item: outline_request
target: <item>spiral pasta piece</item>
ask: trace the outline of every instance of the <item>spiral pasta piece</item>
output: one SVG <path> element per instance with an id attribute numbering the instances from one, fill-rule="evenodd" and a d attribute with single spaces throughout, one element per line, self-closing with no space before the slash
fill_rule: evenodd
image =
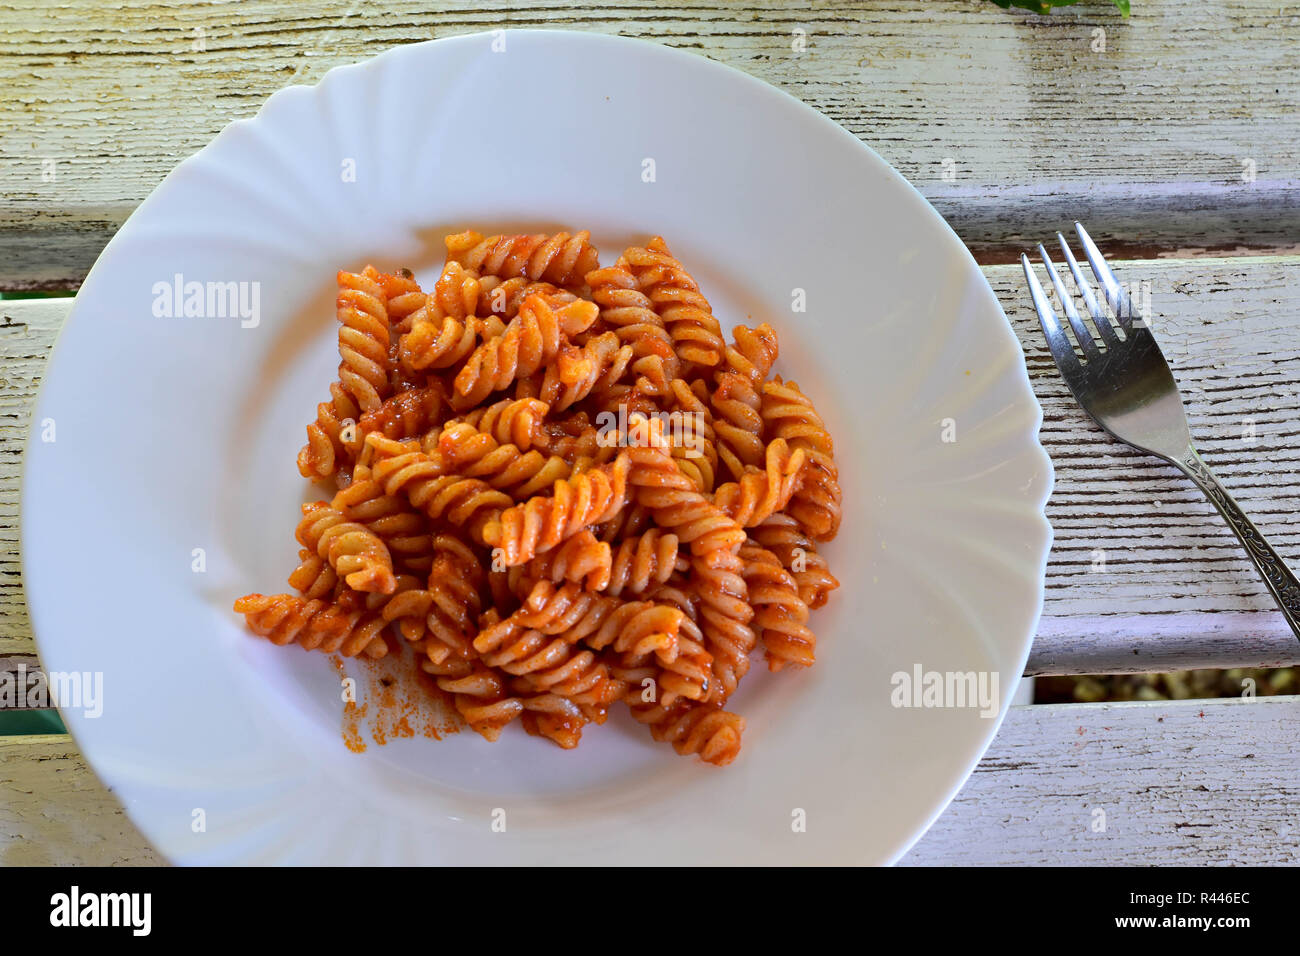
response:
<path id="1" fill-rule="evenodd" d="M 651 447 L 635 447 L 626 450 L 632 465 L 629 481 L 635 490 L 635 501 L 650 510 L 656 523 L 661 527 L 670 530 L 697 555 L 718 550 L 738 549 L 746 537 L 743 529 L 733 518 L 707 498 L 681 470 L 666 449 Z"/>
<path id="2" fill-rule="evenodd" d="M 288 584 L 303 596 L 310 599 L 329 599 L 339 588 L 340 578 L 327 559 L 306 548 L 299 551 L 299 566 L 289 575 Z"/>
<path id="3" fill-rule="evenodd" d="M 532 280 L 542 280 L 561 286 L 577 286 L 582 284 L 584 276 L 598 265 L 598 252 L 590 242 L 590 232 L 521 235 L 498 235 L 485 238 L 472 230 L 446 238 L 448 262 L 456 262 L 481 276 L 496 276 L 501 278 L 526 277 Z"/>
<path id="4" fill-rule="evenodd" d="M 385 295 L 378 279 L 379 274 L 369 265 L 361 274 L 340 271 L 336 276 L 339 289 L 336 304 L 340 326 L 338 335 L 340 356 L 339 381 L 363 412 L 378 407 L 387 396 L 390 388 L 388 358 L 390 332 Z"/>
<path id="5" fill-rule="evenodd" d="M 249 630 L 279 646 L 294 642 L 306 650 L 317 650 L 352 657 L 362 654 L 371 658 L 382 658 L 389 652 L 382 636 L 385 623 L 381 617 L 358 610 L 350 610 L 338 604 L 286 594 L 270 595 L 252 593 L 239 598 L 234 605 L 235 612 L 244 615 Z"/>
<path id="6" fill-rule="evenodd" d="M 534 629 L 549 635 L 564 634 L 571 643 L 591 634 L 617 604 L 606 596 L 583 589 L 580 584 L 572 582 L 558 586 L 546 580 L 538 580 L 531 584 L 526 578 L 521 578 L 521 584 L 528 589 L 523 603 L 515 615 L 517 626 Z"/>
<path id="7" fill-rule="evenodd" d="M 783 381 L 779 378 L 763 384 L 762 415 L 769 432 L 774 438 L 785 439 L 791 448 L 805 451 L 808 462 L 806 474 L 789 505 L 789 513 L 798 520 L 810 537 L 822 541 L 831 540 L 838 532 L 841 518 L 842 496 L 837 467 L 833 457 L 833 442 L 823 422 L 810 401 L 793 381 Z"/>
<path id="8" fill-rule="evenodd" d="M 695 280 L 671 254 L 662 237 L 656 237 L 644 247 L 634 247 L 625 251 L 624 256 L 638 283 L 671 336 L 676 354 L 682 361 L 705 367 L 715 367 L 722 359 L 726 349 L 719 322 Z"/>
<path id="9" fill-rule="evenodd" d="M 435 676 L 437 688 L 452 696 L 455 709 L 471 728 L 489 741 L 496 741 L 505 727 L 523 712 L 523 702 L 509 693 L 505 680 L 488 666 L 460 661 L 445 663 L 426 660 L 421 663 L 424 671 Z"/>
<path id="10" fill-rule="evenodd" d="M 571 675 L 562 680 L 552 680 L 553 675 L 545 673 L 532 673 L 514 678 L 511 682 L 512 691 L 522 695 L 527 709 L 532 709 L 534 702 L 547 703 L 549 697 L 556 697 L 569 702 L 575 706 L 586 722 L 600 724 L 605 722 L 610 705 L 625 698 L 628 690 L 626 682 L 613 676 L 608 665 L 596 655 L 596 661 L 590 662 L 586 659 L 587 651 L 582 651 L 583 658 L 571 660 L 568 670 Z"/>
<path id="11" fill-rule="evenodd" d="M 682 379 L 674 379 L 670 386 L 671 414 L 675 413 L 681 417 L 681 438 L 672 443 L 671 453 L 682 472 L 692 479 L 701 492 L 708 494 L 714 490 L 718 460 L 717 437 L 712 413 L 705 401 L 709 393 L 700 379 L 689 385 Z"/>
<path id="12" fill-rule="evenodd" d="M 761 413 L 761 387 L 778 355 L 776 333 L 765 323 L 754 329 L 739 325 L 733 332 L 734 343 L 726 347 L 723 360 L 715 377 L 715 388 L 708 398 L 714 415 L 719 457 L 734 479 L 742 478 L 746 468 L 762 466 L 764 456 L 764 423 Z"/>
<path id="13" fill-rule="evenodd" d="M 527 733 L 548 739 L 565 749 L 574 749 L 580 742 L 583 728 L 588 722 L 573 702 L 552 694 L 542 694 L 524 701 L 525 710 L 521 716 L 521 722 Z M 559 702 L 575 712 L 551 712 L 552 702 Z"/>
<path id="14" fill-rule="evenodd" d="M 779 344 L 776 332 L 767 322 L 751 328 L 739 324 L 732 332 L 734 342 L 726 347 L 723 362 L 719 371 L 740 375 L 758 386 L 768 378 L 779 354 Z"/>
<path id="15" fill-rule="evenodd" d="M 492 405 L 469 411 L 455 419 L 452 423 L 462 422 L 490 435 L 501 445 L 511 444 L 522 451 L 528 451 L 535 443 L 554 454 L 556 450 L 549 445 L 549 435 L 541 430 L 551 409 L 545 402 L 535 398 L 503 399 Z"/>
<path id="16" fill-rule="evenodd" d="M 604 590 L 610 585 L 612 557 L 610 544 L 597 540 L 589 530 L 583 530 L 556 547 L 535 557 L 520 568 L 523 577 L 535 580 L 547 580 L 554 583 L 567 582 L 582 584 L 587 590 L 596 591 Z"/>
<path id="17" fill-rule="evenodd" d="M 448 318 L 463 320 L 476 315 L 482 292 L 481 278 L 472 271 L 467 271 L 461 264 L 453 261 L 446 264 L 423 308 L 412 313 L 411 328 L 422 322 L 440 323 Z"/>
<path id="18" fill-rule="evenodd" d="M 784 508 L 799 489 L 806 458 L 803 448 L 792 452 L 783 439 L 777 438 L 768 444 L 765 454 L 765 466 L 763 470 L 747 469 L 738 482 L 729 482 L 715 490 L 714 504 L 743 528 L 753 527 Z"/>
<path id="19" fill-rule="evenodd" d="M 403 268 L 392 274 L 380 274 L 379 282 L 385 296 L 387 314 L 392 332 L 401 333 L 409 330 L 412 315 L 426 306 L 429 296 L 422 291 L 412 272 Z"/>
<path id="20" fill-rule="evenodd" d="M 435 382 L 429 385 L 418 387 L 399 392 L 386 400 L 377 408 L 363 414 L 357 422 L 358 447 L 368 433 L 377 432 L 390 439 L 401 440 L 420 437 L 430 428 L 437 424 L 446 407 L 446 398 L 444 390 L 440 383 Z"/>
<path id="21" fill-rule="evenodd" d="M 714 658 L 706 646 L 706 641 L 697 622 L 679 607 L 683 616 L 678 630 L 676 655 L 671 661 L 664 661 L 661 656 L 656 658 L 659 670 L 656 678 L 659 686 L 659 703 L 668 706 L 679 700 L 702 701 L 710 697 L 714 688 Z M 631 658 L 624 656 L 624 664 L 636 664 L 640 658 Z M 659 604 L 666 595 L 656 592 L 653 596 Z"/>
<path id="22" fill-rule="evenodd" d="M 394 592 L 379 610 L 386 624 L 395 624 L 398 632 L 406 641 L 423 649 L 426 632 L 425 620 L 432 602 L 423 579 L 416 575 L 403 573 L 396 576 L 397 584 Z"/>
<path id="23" fill-rule="evenodd" d="M 583 640 L 588 646 L 598 650 L 608 647 L 616 652 L 638 658 L 653 655 L 662 663 L 669 665 L 678 657 L 678 636 L 686 618 L 681 610 L 670 605 L 644 601 L 615 602 L 613 610 L 599 627 Z"/>
<path id="24" fill-rule="evenodd" d="M 391 625 L 402 638 L 419 653 L 426 652 L 428 644 L 426 619 L 431 605 L 431 599 L 426 584 L 426 578 L 416 574 L 400 573 L 397 577 L 397 589 L 377 609 L 387 624 Z"/>
<path id="25" fill-rule="evenodd" d="M 600 308 L 600 318 L 604 324 L 615 331 L 621 344 L 632 346 L 634 363 L 637 373 L 643 376 L 656 394 L 662 394 L 680 372 L 680 364 L 675 351 L 673 339 L 650 299 L 641 290 L 625 259 L 621 257 L 613 266 L 591 271 L 586 276 L 592 299 Z"/>
<path id="26" fill-rule="evenodd" d="M 335 495 L 332 505 L 342 513 L 347 520 L 359 523 L 378 536 L 388 551 L 395 566 L 407 572 L 427 573 L 430 562 L 429 552 L 431 543 L 429 523 L 425 515 L 414 509 L 408 500 L 403 497 L 387 494 L 381 483 L 363 475 Z"/>
<path id="27" fill-rule="evenodd" d="M 513 445 L 498 443 L 495 437 L 466 423 L 453 423 L 444 428 L 439 437 L 437 449 L 440 456 L 457 474 L 465 478 L 483 480 L 493 488 L 507 491 L 514 497 L 525 497 L 540 493 L 572 475 L 572 467 L 558 456 L 546 456 L 535 449 L 525 452 Z"/>
<path id="28" fill-rule="evenodd" d="M 619 455 L 613 464 L 575 475 L 568 479 L 555 482 L 551 496 L 536 495 L 523 503 L 506 509 L 497 518 L 486 523 L 482 530 L 483 541 L 498 549 L 505 567 L 522 564 L 538 553 L 549 549 L 586 527 L 612 518 L 626 504 L 630 461 L 627 453 Z"/>
<path id="29" fill-rule="evenodd" d="M 483 663 L 520 678 L 516 684 L 530 694 L 547 693 L 569 699 L 590 712 L 593 718 L 603 720 L 606 707 L 626 691 L 622 683 L 611 678 L 607 667 L 593 651 L 570 643 L 558 637 L 551 637 L 529 629 L 482 658 Z"/>
<path id="30" fill-rule="evenodd" d="M 468 527 L 476 533 L 479 523 L 492 519 L 503 509 L 511 506 L 513 498 L 478 479 L 471 479 L 448 473 L 447 463 L 438 456 L 429 455 L 406 443 L 395 442 L 371 433 L 366 442 L 376 453 L 371 473 L 389 495 L 402 494 L 417 508 L 433 519 L 445 519 L 454 525 Z"/>
<path id="31" fill-rule="evenodd" d="M 623 674 L 609 676 L 626 684 L 625 675 L 653 660 L 656 666 L 647 672 L 658 685 L 661 700 L 703 699 L 711 690 L 713 658 L 704 647 L 700 630 L 678 606 L 648 601 L 630 602 L 583 590 L 570 583 L 557 588 L 544 581 L 538 583 L 524 605 L 510 617 L 483 627 L 475 641 L 475 650 L 490 660 L 516 659 L 545 651 L 548 661 L 568 660 L 560 652 L 561 646 L 574 646 L 581 642 L 589 649 L 612 652 Z M 616 697 L 608 686 L 592 680 L 576 685 L 585 704 L 598 708 Z M 548 689 L 571 696 L 573 691 L 567 684 L 562 691 L 547 683 Z M 529 684 L 529 690 L 542 689 Z"/>
<path id="32" fill-rule="evenodd" d="M 534 295 L 525 300 L 517 315 L 500 335 L 488 339 L 472 353 L 455 378 L 453 404 L 463 408 L 479 404 L 491 393 L 505 388 L 518 378 L 530 376 L 545 364 L 553 361 L 567 338 L 590 327 L 598 315 L 598 309 L 590 302 L 581 299 L 554 310 L 541 296 Z"/>
<path id="33" fill-rule="evenodd" d="M 661 654 L 654 657 L 627 652 L 612 654 L 606 651 L 611 676 L 625 684 L 628 689 L 625 697 L 630 703 L 655 704 L 666 707 L 681 701 L 702 701 L 710 696 L 713 682 L 712 655 L 705 649 L 702 635 L 696 622 L 679 607 L 669 604 L 682 615 L 679 625 L 676 654 L 666 662 Z M 655 602 L 663 606 L 669 602 Z"/>
<path id="34" fill-rule="evenodd" d="M 613 552 L 603 589 L 613 596 L 645 594 L 655 586 L 666 582 L 675 570 L 686 570 L 688 563 L 679 555 L 679 541 L 676 535 L 657 528 L 652 528 L 637 537 L 624 537 L 619 543 L 617 551 Z M 588 583 L 589 588 L 601 590 Z"/>
<path id="35" fill-rule="evenodd" d="M 497 317 L 482 318 L 474 316 L 462 319 L 449 316 L 439 321 L 419 321 L 414 323 L 410 331 L 400 337 L 398 355 L 403 367 L 412 371 L 443 369 L 462 361 L 484 342 L 500 335 L 505 327 Z"/>
<path id="36" fill-rule="evenodd" d="M 446 368 L 464 359 L 484 340 L 501 332 L 505 326 L 500 318 L 493 316 L 479 317 L 476 312 L 481 291 L 480 280 L 457 263 L 448 263 L 424 305 L 411 314 L 404 322 L 404 330 L 397 343 L 396 357 L 402 369 L 416 377 L 419 372 Z"/>
<path id="37" fill-rule="evenodd" d="M 716 387 L 710 399 L 715 418 L 715 430 L 718 440 L 719 457 L 735 479 L 740 479 L 748 468 L 763 464 L 765 447 L 761 409 L 761 396 L 752 381 L 738 374 L 729 372 L 718 375 Z"/>
<path id="38" fill-rule="evenodd" d="M 679 755 L 697 755 L 707 763 L 723 767 L 732 762 L 739 753 L 745 722 L 743 718 L 713 705 L 686 703 L 673 706 L 632 706 L 632 713 L 637 720 L 648 725 L 655 740 L 670 743 Z"/>
<path id="39" fill-rule="evenodd" d="M 360 523 L 349 521 L 341 511 L 323 500 L 302 506 L 303 516 L 295 534 L 303 547 L 326 559 L 337 573 L 353 590 L 391 594 L 396 586 L 390 553 L 380 538 Z"/>
<path id="40" fill-rule="evenodd" d="M 534 281 L 522 276 L 505 279 L 495 276 L 485 276 L 479 280 L 480 286 L 477 314 L 484 317 L 497 316 L 503 321 L 508 321 L 516 316 L 523 301 L 531 295 L 539 295 L 554 309 L 577 300 L 578 296 L 551 283 Z"/>
<path id="41" fill-rule="evenodd" d="M 347 427 L 355 423 L 360 415 L 360 408 L 341 383 L 335 382 L 330 385 L 331 401 L 318 404 L 316 421 L 307 426 L 308 440 L 298 454 L 297 463 L 300 474 L 305 478 L 320 479 L 328 478 L 349 465 L 355 453 L 356 437 Z M 344 441 L 345 437 L 353 438 L 351 442 Z"/>
<path id="42" fill-rule="evenodd" d="M 758 544 L 772 553 L 792 575 L 797 585 L 800 598 L 811 610 L 825 606 L 831 592 L 839 587 L 839 582 L 830 572 L 826 559 L 819 554 L 814 543 L 806 536 L 797 520 L 786 514 L 776 514 L 769 517 L 749 532 Z"/>
<path id="43" fill-rule="evenodd" d="M 476 619 L 483 610 L 483 586 L 486 575 L 479 558 L 466 540 L 449 532 L 442 532 L 434 536 L 433 547 L 434 556 L 426 587 L 430 603 L 425 620 L 428 638 L 425 651 L 431 660 L 441 661 L 453 656 L 466 659 L 474 656 L 473 641 L 477 634 Z"/>
<path id="44" fill-rule="evenodd" d="M 816 637 L 807 626 L 809 608 L 799 595 L 796 581 L 772 553 L 755 544 L 745 544 L 740 553 L 749 601 L 753 609 L 753 627 L 761 636 L 769 669 L 777 672 L 787 665 L 810 666 L 815 660 Z"/>
<path id="45" fill-rule="evenodd" d="M 508 645 L 515 645 L 525 633 L 553 636 L 569 645 L 581 643 L 595 651 L 609 650 L 638 660 L 653 654 L 662 665 L 671 666 L 678 656 L 678 634 L 686 623 L 695 637 L 694 627 L 678 607 L 647 601 L 627 602 L 611 596 L 584 589 L 574 581 L 557 587 L 543 578 L 533 587 L 524 604 L 512 615 L 481 630 L 473 645 L 480 654 L 491 654 Z"/>
<path id="46" fill-rule="evenodd" d="M 632 357 L 631 346 L 619 346 L 618 337 L 611 331 L 591 339 L 582 347 L 569 346 L 560 349 L 553 364 L 546 369 L 538 390 L 538 397 L 557 412 L 567 409 L 596 391 L 607 390 L 622 377 Z"/>
<path id="47" fill-rule="evenodd" d="M 725 702 L 749 669 L 749 655 L 757 643 L 757 637 L 749 625 L 754 615 L 744 574 L 744 562 L 737 554 L 724 548 L 707 554 L 692 556 L 689 583 L 699 597 L 699 625 L 704 638 L 704 646 L 713 657 L 713 672 L 716 678 L 711 689 L 710 700 L 720 704 Z"/>

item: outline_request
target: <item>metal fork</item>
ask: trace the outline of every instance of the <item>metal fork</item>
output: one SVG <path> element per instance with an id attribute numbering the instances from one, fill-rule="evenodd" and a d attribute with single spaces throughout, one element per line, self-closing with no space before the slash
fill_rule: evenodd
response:
<path id="1" fill-rule="evenodd" d="M 1135 316 L 1134 305 L 1081 223 L 1074 226 L 1103 296 L 1119 325 L 1118 331 L 1099 302 L 1062 234 L 1056 236 L 1098 336 L 1079 314 L 1044 246 L 1037 247 L 1083 357 L 1079 359 L 1026 254 L 1021 258 L 1035 308 L 1055 362 L 1078 403 L 1107 433 L 1139 450 L 1158 456 L 1183 471 L 1208 497 L 1241 542 L 1295 635 L 1300 639 L 1300 584 L 1281 558 L 1211 472 L 1193 446 L 1180 393 L 1168 365 L 1143 318 Z"/>

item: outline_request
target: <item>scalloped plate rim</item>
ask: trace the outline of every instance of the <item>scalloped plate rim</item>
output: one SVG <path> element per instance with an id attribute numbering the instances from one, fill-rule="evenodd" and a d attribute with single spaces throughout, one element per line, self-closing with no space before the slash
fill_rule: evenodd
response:
<path id="1" fill-rule="evenodd" d="M 828 117 L 782 89 L 719 61 L 639 38 L 581 31 L 507 28 L 508 37 L 548 38 L 556 35 L 588 42 L 623 44 L 668 59 L 691 57 L 705 62 L 708 68 L 732 75 L 756 89 L 788 101 L 869 156 L 880 172 L 907 189 L 914 201 L 961 252 L 972 275 L 978 275 L 983 296 L 1002 318 L 1000 331 L 1002 348 L 1015 351 L 1017 384 L 1035 411 L 1032 428 L 1017 447 L 1033 456 L 1042 472 L 1039 501 L 1025 501 L 1036 518 L 1038 583 L 1031 623 L 1019 646 L 1018 669 L 1022 672 L 1043 610 L 1045 570 L 1055 533 L 1044 511 L 1054 487 L 1054 467 L 1038 436 L 1044 416 L 1033 390 L 1018 340 L 994 291 L 954 230 L 907 179 L 882 158 L 872 147 Z M 129 240 L 132 228 L 161 200 L 166 187 L 196 164 L 203 153 L 233 130 L 262 123 L 268 111 L 295 97 L 317 98 L 328 85 L 341 82 L 350 75 L 370 72 L 417 48 L 481 42 L 494 31 L 464 34 L 396 46 L 363 60 L 330 68 L 316 83 L 295 83 L 274 92 L 253 115 L 228 122 L 203 148 L 180 161 L 130 214 L 105 247 L 83 281 L 82 289 L 89 287 L 111 252 Z M 1005 720 L 1012 695 L 1007 694 L 981 745 L 965 766 L 948 793 L 939 801 L 924 823 L 899 844 L 886 862 L 893 863 L 906 854 L 935 822 L 964 785 Z M 28 563 L 25 541 L 28 530 L 26 492 L 33 467 L 28 450 L 39 427 L 39 419 L 33 415 L 21 467 L 19 548 L 24 581 L 34 582 L 43 574 Z M 41 409 L 47 397 L 47 387 L 67 330 L 76 321 L 85 300 L 79 295 L 56 337 L 32 408 Z M 49 637 L 41 638 L 40 611 L 29 595 L 34 588 L 25 589 L 37 651 L 48 646 Z M 121 799 L 128 817 L 144 834 L 155 828 L 126 794 Z M 110 785 L 92 753 L 81 750 L 86 763 L 106 787 Z M 78 717 L 59 708 L 69 734 L 76 743 Z"/>

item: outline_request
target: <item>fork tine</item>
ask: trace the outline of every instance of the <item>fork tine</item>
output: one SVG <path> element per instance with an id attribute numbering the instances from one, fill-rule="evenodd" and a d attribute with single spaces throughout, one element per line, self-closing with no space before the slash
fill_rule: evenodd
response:
<path id="1" fill-rule="evenodd" d="M 1096 300 L 1090 283 L 1085 277 L 1064 236 L 1058 231 L 1058 241 L 1081 295 L 1097 329 L 1109 349 L 1119 345 L 1118 335 L 1111 324 L 1109 317 Z"/>
<path id="2" fill-rule="evenodd" d="M 1082 373 L 1081 365 L 1052 308 L 1044 290 L 1035 274 L 1029 257 L 1022 253 L 1021 260 L 1030 290 L 1031 296 L 1051 353 L 1062 374 L 1068 380 Z"/>
<path id="3" fill-rule="evenodd" d="M 1074 304 L 1072 296 L 1065 287 L 1044 246 L 1040 243 L 1037 248 L 1039 254 L 1045 266 L 1067 318 L 1086 360 L 1091 361 L 1099 357 L 1100 352 L 1092 333 L 1082 320 Z"/>
<path id="4" fill-rule="evenodd" d="M 1102 288 L 1104 296 L 1125 331 L 1130 331 L 1135 312 L 1131 301 L 1097 247 L 1082 225 L 1076 221 L 1075 228 L 1093 272 Z"/>

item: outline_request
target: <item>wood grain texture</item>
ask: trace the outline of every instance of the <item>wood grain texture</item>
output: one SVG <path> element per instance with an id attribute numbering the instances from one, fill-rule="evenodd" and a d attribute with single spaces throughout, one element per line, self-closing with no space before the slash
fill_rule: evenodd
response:
<path id="1" fill-rule="evenodd" d="M 1108 438 L 1075 404 L 1051 360 L 1024 291 L 1024 277 L 1018 266 L 995 266 L 984 269 L 1026 350 L 1032 384 L 1044 408 L 1042 440 L 1056 468 L 1056 485 L 1047 513 L 1057 535 L 1047 568 L 1045 610 L 1027 669 L 1030 674 L 1117 673 L 1217 666 L 1273 666 L 1300 662 L 1300 647 L 1277 613 L 1261 581 L 1222 520 L 1191 483 L 1177 471 Z M 1115 264 L 1123 280 L 1135 282 L 1155 313 L 1151 323 L 1182 387 L 1194 436 L 1206 459 L 1262 530 L 1294 567 L 1300 567 L 1300 289 L 1300 257 L 1144 261 Z M 22 591 L 17 546 L 19 464 L 31 405 L 49 347 L 71 300 L 0 302 L 0 371 L 0 587 L 0 654 L 34 654 Z"/>
<path id="2" fill-rule="evenodd" d="M 33 865 L 156 865 L 164 862 L 129 820 L 114 795 L 97 780 L 68 735 L 37 735 L 22 737 L 0 737 L 0 866 Z"/>
<path id="3" fill-rule="evenodd" d="M 6 700 L 3 706 L 7 710 L 41 710 L 50 709 L 48 684 L 45 680 L 38 656 L 32 654 L 0 654 L 0 684 L 6 687 L 6 692 L 14 694 L 14 700 Z"/>
<path id="4" fill-rule="evenodd" d="M 1236 865 L 1300 863 L 1300 755 L 1294 745 L 1300 697 L 1210 701 L 1037 706 L 1013 708 L 992 745 L 955 801 L 904 859 L 903 865 Z"/>
<path id="5" fill-rule="evenodd" d="M 71 307 L 72 299 L 45 299 L 24 301 L 0 302 L 0 654 L 35 654 L 30 622 L 24 596 L 20 563 L 19 530 L 21 464 L 35 398 L 54 341 Z"/>
<path id="6" fill-rule="evenodd" d="M 475 0 L 444 3 L 260 0 L 231 4 L 144 2 L 121 5 L 89 0 L 3 0 L 0 11 L 0 288 L 75 288 L 115 229 L 178 161 L 200 148 L 230 121 L 253 115 L 270 94 L 291 83 L 315 83 L 331 67 L 364 59 L 395 45 L 496 28 L 554 27 L 631 35 L 705 55 L 768 81 L 812 105 L 869 143 L 924 192 L 983 261 L 1003 261 L 1043 227 L 1082 217 L 1114 253 L 1146 257 L 1162 250 L 1295 249 L 1300 223 L 1300 72 L 1294 69 L 1300 16 L 1276 0 L 1193 3 L 1182 0 L 1142 0 L 1123 21 L 1109 3 L 1086 3 L 1042 17 L 973 0 L 918 3 L 913 0 L 817 0 L 796 6 L 777 0 L 632 0 L 616 3 L 552 0 L 545 4 Z M 796 31 L 804 31 L 806 49 L 795 52 Z"/>

